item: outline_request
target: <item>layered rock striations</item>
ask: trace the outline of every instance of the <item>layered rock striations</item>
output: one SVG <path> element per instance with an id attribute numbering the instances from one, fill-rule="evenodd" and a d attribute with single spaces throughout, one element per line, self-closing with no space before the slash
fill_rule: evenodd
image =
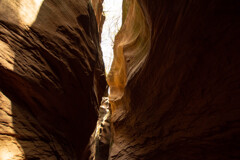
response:
<path id="1" fill-rule="evenodd" d="M 113 65 L 106 79 L 110 87 L 109 96 L 112 109 L 113 143 L 110 147 L 110 159 L 122 160 L 131 159 L 169 160 L 180 159 L 188 160 L 197 159 L 239 159 L 240 109 L 240 80 L 239 31 L 240 25 L 239 21 L 240 5 L 237 0 L 182 1 L 152 0 L 124 0 L 123 7 L 123 25 L 115 40 Z M 101 51 L 99 47 L 99 34 L 103 20 L 101 13 L 101 0 L 92 0 L 93 6 L 86 0 L 71 0 L 67 1 L 49 0 L 22 0 L 18 1 L 0 0 L 0 159 L 89 159 L 87 144 L 96 124 L 97 116 L 95 109 L 100 103 L 106 85 Z M 93 8 L 97 17 L 95 20 Z"/>
<path id="2" fill-rule="evenodd" d="M 113 110 L 112 117 L 114 128 L 114 143 L 111 149 L 111 159 L 122 160 L 148 159 L 152 160 L 197 159 L 238 159 L 240 155 L 239 149 L 240 119 L 240 69 L 239 30 L 240 6 L 239 1 L 216 0 L 204 1 L 180 1 L 154 0 L 150 1 L 144 0 L 125 0 L 124 5 L 123 26 L 116 38 L 115 48 L 115 59 L 112 66 L 112 74 L 109 74 L 108 83 L 114 89 L 112 93 L 112 104 Z M 136 18 L 128 21 L 129 16 Z"/>
<path id="3" fill-rule="evenodd" d="M 91 4 L 86 0 L 77 1 L 73 0 L 66 1 L 50 0 L 39 1 L 35 0 L 27 1 L 26 0 L 16 1 L 2 0 L 0 3 L 0 111 L 0 159 L 80 159 L 95 127 L 97 119 L 97 114 L 95 109 L 100 103 L 106 85 L 104 72 L 104 68 L 99 41 L 98 29 L 96 19 Z"/>

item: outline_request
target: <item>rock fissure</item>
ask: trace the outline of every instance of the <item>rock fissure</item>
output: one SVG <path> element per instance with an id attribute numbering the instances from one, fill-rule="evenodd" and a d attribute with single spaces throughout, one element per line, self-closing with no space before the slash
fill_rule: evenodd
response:
<path id="1" fill-rule="evenodd" d="M 240 4 L 238 0 L 181 1 L 153 0 L 122 0 L 122 16 L 120 20 L 114 19 L 113 26 L 121 20 L 122 24 L 117 30 L 109 30 L 118 34 L 111 37 L 111 55 L 105 58 L 109 61 L 111 65 L 104 65 L 103 58 L 105 53 L 101 41 L 105 37 L 100 33 L 105 33 L 104 22 L 108 21 L 107 14 L 111 12 L 104 9 L 104 3 L 109 0 L 70 0 L 66 1 L 52 0 L 0 0 L 0 160 L 44 159 L 49 160 L 85 160 L 89 159 L 102 160 L 110 159 L 121 160 L 134 160 L 139 159 L 148 160 L 173 160 L 177 159 L 192 160 L 239 159 L 240 112 L 239 107 L 240 91 L 239 38 L 240 34 L 239 13 Z M 104 66 L 109 70 L 107 75 Z M 112 0 L 113 4 L 118 0 Z M 106 91 L 107 84 L 109 89 Z"/>

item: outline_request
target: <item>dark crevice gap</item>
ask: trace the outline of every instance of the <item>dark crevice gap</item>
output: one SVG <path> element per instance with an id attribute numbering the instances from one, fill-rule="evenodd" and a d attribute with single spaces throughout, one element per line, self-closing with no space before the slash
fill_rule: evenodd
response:
<path id="1" fill-rule="evenodd" d="M 101 47 L 105 69 L 106 76 L 108 76 L 109 71 L 110 71 L 114 56 L 114 50 L 113 52 L 114 45 L 114 41 L 115 37 L 119 30 L 122 24 L 122 0 L 105 0 L 101 5 L 101 1 L 92 0 L 92 5 L 94 9 L 98 24 L 98 30 L 100 35 Z M 90 147 L 91 153 L 90 159 L 99 160 L 105 160 L 109 159 L 109 155 L 112 142 L 112 136 L 111 113 L 111 107 L 109 101 L 108 92 L 107 90 L 98 109 L 98 119 L 95 130 L 91 137 L 90 143 Z M 102 13 L 100 12 L 102 8 Z"/>

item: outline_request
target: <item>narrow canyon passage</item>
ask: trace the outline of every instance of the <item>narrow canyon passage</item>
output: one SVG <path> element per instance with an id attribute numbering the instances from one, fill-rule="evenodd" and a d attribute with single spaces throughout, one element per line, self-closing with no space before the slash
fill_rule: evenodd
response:
<path id="1" fill-rule="evenodd" d="M 101 47 L 103 55 L 103 60 L 105 68 L 106 77 L 107 77 L 110 70 L 111 70 L 111 66 L 114 58 L 114 51 L 113 49 L 115 37 L 119 30 L 122 24 L 122 0 L 104 0 L 103 4 L 103 9 L 102 13 L 104 17 L 104 20 L 102 28 L 101 39 Z M 98 119 L 95 131 L 94 132 L 90 141 L 91 145 L 92 145 L 91 150 L 91 158 L 95 160 L 105 160 L 110 159 L 109 155 L 113 141 L 112 140 L 113 137 L 112 132 L 112 128 L 111 117 L 112 115 L 111 106 L 109 102 L 109 93 L 110 95 L 109 88 L 108 88 L 106 92 L 107 97 L 103 97 L 102 100 L 101 104 L 98 110 Z"/>
<path id="2" fill-rule="evenodd" d="M 118 3 L 118 0 L 0 0 L 0 160 L 142 160 L 240 160 L 240 100 L 240 39 L 240 0 L 210 0 L 206 1 L 198 0 L 191 1 L 187 0 L 124 0 Z M 110 7 L 106 6 L 109 1 Z"/>

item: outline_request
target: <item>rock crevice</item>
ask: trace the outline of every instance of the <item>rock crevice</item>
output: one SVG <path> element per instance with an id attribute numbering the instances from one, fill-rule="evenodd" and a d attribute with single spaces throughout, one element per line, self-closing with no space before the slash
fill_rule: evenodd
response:
<path id="1" fill-rule="evenodd" d="M 239 1 L 215 0 L 204 1 L 198 0 L 193 1 L 185 0 L 181 1 L 153 0 L 123 0 L 123 24 L 115 39 L 113 64 L 109 74 L 105 77 L 101 50 L 99 44 L 101 28 L 104 19 L 102 15 L 101 0 L 92 0 L 92 4 L 87 0 L 71 0 L 67 1 L 51 0 L 40 1 L 32 0 L 11 0 L 0 0 L 0 159 L 90 159 L 89 139 L 97 124 L 97 112 L 106 87 L 106 79 L 110 89 L 109 99 L 111 104 L 112 117 L 109 116 L 112 136 L 111 142 L 110 159 L 123 160 L 148 159 L 152 160 L 197 159 L 239 159 L 240 129 L 239 121 L 240 113 L 239 106 L 240 92 L 239 88 L 240 76 L 239 38 L 240 33 L 239 12 L 240 5 Z"/>

